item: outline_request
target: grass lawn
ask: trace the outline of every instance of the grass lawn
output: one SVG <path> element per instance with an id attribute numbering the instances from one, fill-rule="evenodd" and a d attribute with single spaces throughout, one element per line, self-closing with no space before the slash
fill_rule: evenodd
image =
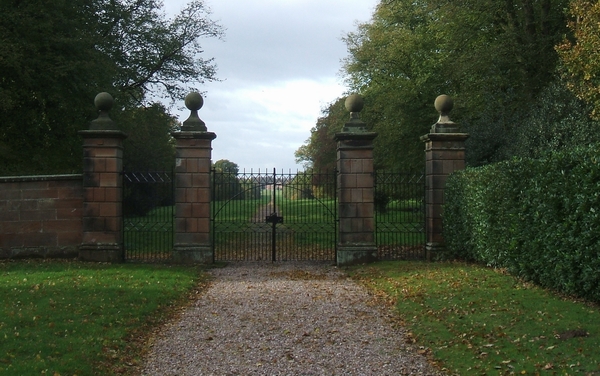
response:
<path id="1" fill-rule="evenodd" d="M 348 269 L 355 279 L 368 286 L 385 301 L 395 306 L 402 324 L 409 330 L 408 340 L 420 352 L 429 356 L 439 367 L 459 375 L 485 375 L 524 374 L 537 375 L 600 375 L 600 306 L 567 298 L 531 285 L 499 271 L 484 267 L 459 263 L 383 262 Z"/>
<path id="2" fill-rule="evenodd" d="M 145 341 L 155 328 L 173 315 L 175 308 L 185 305 L 188 295 L 206 281 L 200 268 L 196 267 L 122 264 L 115 265 L 83 263 L 72 261 L 0 261 L 0 288 L 2 300 L 0 306 L 0 374 L 13 375 L 87 375 L 128 374 L 134 371 L 143 354 Z"/>
<path id="3" fill-rule="evenodd" d="M 261 200 L 232 200 L 227 202 L 221 201 L 213 203 L 213 210 L 218 213 L 213 223 L 214 227 L 214 237 L 216 260 L 271 259 L 272 229 L 272 224 L 266 222 L 265 218 L 271 211 L 276 210 L 279 216 L 283 216 L 284 222 L 276 225 L 277 231 L 276 240 L 278 260 L 308 259 L 334 259 L 336 229 L 334 200 L 328 199 L 286 199 L 281 191 L 276 191 L 276 201 L 275 208 L 270 204 L 273 193 L 263 189 Z"/>
<path id="4" fill-rule="evenodd" d="M 296 247 L 304 248 L 335 249 L 335 235 L 336 227 L 335 214 L 337 209 L 335 205 L 335 201 L 331 199 L 298 199 L 290 200 L 282 198 L 278 200 L 280 215 L 284 216 L 284 223 L 283 227 L 293 233 L 293 240 L 288 246 L 287 251 L 291 251 Z"/>

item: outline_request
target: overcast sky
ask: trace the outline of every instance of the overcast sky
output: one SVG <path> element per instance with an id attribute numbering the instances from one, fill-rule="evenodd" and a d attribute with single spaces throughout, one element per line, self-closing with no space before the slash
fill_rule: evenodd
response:
<path id="1" fill-rule="evenodd" d="M 208 83 L 200 89 L 206 92 L 204 106 L 199 112 L 200 118 L 205 121 L 208 130 L 218 135 L 213 142 L 213 161 L 227 159 L 238 164 L 242 170 L 259 169 L 297 170 L 303 167 L 295 163 L 294 151 L 304 143 L 323 108 L 347 91 L 340 76 L 341 60 L 347 56 L 346 46 L 341 38 L 356 29 L 356 23 L 370 20 L 378 0 L 205 0 L 212 11 L 212 19 L 217 21 L 226 29 L 224 41 L 203 39 L 204 58 L 214 57 L 218 68 L 217 77 L 224 81 Z M 178 13 L 186 0 L 165 0 L 167 13 Z M 190 112 L 178 112 L 182 122 Z"/>

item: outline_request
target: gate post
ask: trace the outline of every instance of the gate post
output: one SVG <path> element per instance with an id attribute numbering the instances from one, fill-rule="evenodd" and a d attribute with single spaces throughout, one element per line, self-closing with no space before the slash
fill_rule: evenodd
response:
<path id="1" fill-rule="evenodd" d="M 212 140 L 216 138 L 216 133 L 208 132 L 204 122 L 198 116 L 198 111 L 203 105 L 203 97 L 198 93 L 189 93 L 185 99 L 185 105 L 191 112 L 190 116 L 183 124 L 181 131 L 173 132 L 172 135 L 176 141 L 175 192 L 175 227 L 173 257 L 175 262 L 184 263 L 212 263 L 213 259 L 210 232 L 210 212 L 211 194 L 210 181 Z"/>
<path id="2" fill-rule="evenodd" d="M 366 131 L 366 125 L 359 117 L 359 113 L 362 109 L 364 104 L 362 97 L 354 93 L 346 99 L 345 105 L 351 116 L 350 121 L 346 123 L 341 132 L 334 135 L 337 142 L 337 158 L 338 180 L 337 184 L 339 229 L 338 230 L 338 247 L 336 255 L 336 262 L 338 266 L 348 265 L 375 261 L 377 257 L 377 248 L 375 243 L 374 196 L 373 141 L 378 133 Z"/>
<path id="3" fill-rule="evenodd" d="M 79 259 L 87 261 L 110 262 L 119 262 L 123 260 L 122 228 L 122 175 L 123 139 L 128 136 L 118 129 L 107 113 L 113 105 L 113 98 L 107 93 L 100 93 L 95 98 L 94 104 L 99 111 L 99 117 L 91 122 L 88 130 L 78 132 L 83 138 L 83 188 L 84 192 L 83 209 L 83 230 L 82 243 L 79 248 Z"/>
<path id="4" fill-rule="evenodd" d="M 444 198 L 444 187 L 448 176 L 455 171 L 465 169 L 465 142 L 469 135 L 460 131 L 459 125 L 450 120 L 449 114 L 453 107 L 453 101 L 448 95 L 441 95 L 436 98 L 434 105 L 436 109 L 440 114 L 439 120 L 433 125 L 429 134 L 422 136 L 421 140 L 425 143 L 426 165 L 426 244 L 427 258 L 430 259 L 444 251 L 444 243 L 442 221 Z"/>

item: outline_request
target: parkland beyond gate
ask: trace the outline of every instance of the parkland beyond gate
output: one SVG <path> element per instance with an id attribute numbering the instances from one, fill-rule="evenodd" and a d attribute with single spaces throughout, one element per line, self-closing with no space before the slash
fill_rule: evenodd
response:
<path id="1" fill-rule="evenodd" d="M 101 93 L 94 100 L 100 116 L 81 135 L 84 141 L 84 173 L 80 175 L 0 178 L 0 189 L 5 193 L 0 200 L 0 206 L 7 209 L 1 217 L 0 257 L 67 257 L 76 254 L 83 260 L 104 262 L 149 261 L 185 263 L 252 260 L 257 261 L 324 260 L 346 265 L 384 259 L 425 259 L 443 251 L 441 224 L 444 179 L 453 171 L 464 167 L 464 140 L 468 137 L 447 117 L 453 103 L 448 96 L 439 96 L 435 104 L 441 118 L 422 139 L 426 144 L 426 172 L 375 171 L 373 164 L 373 142 L 378 134 L 369 131 L 359 115 L 364 103 L 359 95 L 350 95 L 345 102 L 351 118 L 335 137 L 337 144 L 337 171 L 221 171 L 211 167 L 212 142 L 216 137 L 198 116 L 204 100 L 197 92 L 186 96 L 185 105 L 192 112 L 179 131 L 171 133 L 177 145 L 174 171 L 123 171 L 123 139 L 127 137 L 108 116 L 114 100 L 108 93 Z M 26 233 L 28 229 L 39 229 L 44 238 Z"/>
<path id="2" fill-rule="evenodd" d="M 212 231 L 213 235 L 213 254 L 216 261 L 268 260 L 273 261 L 306 260 L 335 260 L 336 250 L 337 204 L 335 171 L 325 172 L 304 171 L 295 173 L 272 170 L 245 171 L 241 172 L 213 169 L 212 175 L 213 199 Z"/>

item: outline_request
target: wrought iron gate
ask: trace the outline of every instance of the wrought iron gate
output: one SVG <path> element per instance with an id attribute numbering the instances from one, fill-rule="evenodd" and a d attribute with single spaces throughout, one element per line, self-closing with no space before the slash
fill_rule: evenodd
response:
<path id="1" fill-rule="evenodd" d="M 405 172 L 375 171 L 375 191 L 374 196 L 375 208 L 376 242 L 378 250 L 378 260 L 425 259 L 426 255 L 424 247 L 426 242 L 425 205 L 425 174 L 421 172 Z"/>
<path id="2" fill-rule="evenodd" d="M 174 201 L 173 172 L 123 172 L 123 239 L 124 257 L 126 261 L 169 261 L 172 256 L 173 243 Z"/>
<path id="3" fill-rule="evenodd" d="M 291 173 L 261 171 L 255 172 L 220 171 L 212 169 L 212 212 L 213 254 L 216 261 L 266 260 L 271 261 L 302 260 L 335 260 L 337 228 L 336 172 L 319 173 L 310 171 Z"/>

